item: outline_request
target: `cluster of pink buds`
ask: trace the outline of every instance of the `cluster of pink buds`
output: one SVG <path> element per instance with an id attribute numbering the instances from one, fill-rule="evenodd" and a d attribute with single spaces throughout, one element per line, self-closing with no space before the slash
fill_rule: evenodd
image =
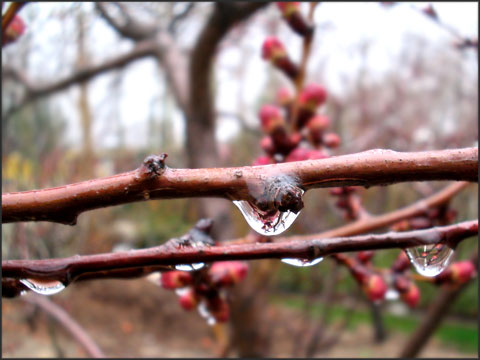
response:
<path id="1" fill-rule="evenodd" d="M 228 303 L 224 296 L 223 289 L 236 285 L 246 277 L 248 270 L 248 266 L 245 262 L 237 261 L 223 261 L 219 262 L 215 262 L 209 267 L 194 272 L 176 271 L 178 270 L 161 273 L 160 284 L 163 288 L 176 291 L 179 296 L 178 301 L 182 308 L 186 310 L 191 310 L 197 307 L 202 316 L 206 317 L 210 324 L 217 322 L 224 322 L 228 321 L 230 312 Z"/>
<path id="2" fill-rule="evenodd" d="M 15 42 L 21 35 L 25 32 L 26 26 L 24 22 L 20 16 L 16 15 L 14 17 L 6 29 L 4 34 L 2 37 L 2 46 Z"/>
<path id="3" fill-rule="evenodd" d="M 252 165 L 263 165 L 286 162 L 321 159 L 329 156 L 327 148 L 337 148 L 340 144 L 340 137 L 335 133 L 327 131 L 330 126 L 330 119 L 324 115 L 317 114 L 317 110 L 324 104 L 327 98 L 327 92 L 323 86 L 316 84 L 308 84 L 299 92 L 298 97 L 287 87 L 283 87 L 278 90 L 274 104 L 266 104 L 261 107 L 259 114 L 262 131 L 266 134 L 260 144 L 266 155 L 258 157 Z M 290 58 L 284 45 L 278 38 L 271 36 L 265 39 L 262 48 L 262 57 L 270 62 L 293 82 L 296 82 L 299 72 L 299 67 Z M 284 19 L 294 32 L 303 37 L 312 36 L 314 27 L 302 15 L 299 2 L 279 2 L 277 5 Z"/>

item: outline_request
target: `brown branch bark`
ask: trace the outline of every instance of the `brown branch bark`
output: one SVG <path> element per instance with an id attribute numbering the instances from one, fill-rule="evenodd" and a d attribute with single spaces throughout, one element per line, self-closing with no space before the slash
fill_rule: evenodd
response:
<path id="1" fill-rule="evenodd" d="M 346 252 L 375 249 L 404 248 L 415 246 L 436 244 L 440 242 L 446 243 L 453 248 L 461 241 L 478 233 L 478 220 L 472 220 L 452 225 L 421 230 L 395 233 L 391 232 L 379 235 L 365 235 L 353 237 L 344 237 L 325 239 L 316 239 L 302 242 L 292 241 L 277 243 L 262 243 L 221 246 L 205 246 L 201 248 L 176 246 L 169 243 L 156 247 L 125 252 L 79 256 L 57 259 L 29 260 L 8 260 L 2 261 L 2 293 L 14 294 L 9 287 L 18 286 L 11 278 L 18 279 L 30 278 L 43 280 L 57 280 L 67 285 L 83 276 L 104 278 L 109 277 L 116 277 L 116 271 L 123 275 L 129 269 L 143 269 L 138 272 L 134 272 L 131 277 L 143 276 L 148 272 L 165 270 L 165 266 L 171 266 L 183 264 L 229 260 L 277 259 L 288 258 L 313 259 L 341 252 Z"/>
<path id="2" fill-rule="evenodd" d="M 34 294 L 30 294 L 27 296 L 21 298 L 26 302 L 32 304 L 37 305 L 49 315 L 60 323 L 86 351 L 88 355 L 94 358 L 102 358 L 106 357 L 105 355 L 99 347 L 82 327 L 63 309 L 52 301 L 47 298 L 46 297 Z"/>
<path id="3" fill-rule="evenodd" d="M 326 159 L 250 167 L 193 169 L 171 169 L 164 166 L 163 159 L 152 161 L 163 164 L 163 168 L 154 170 L 150 169 L 151 164 L 147 160 L 136 170 L 110 177 L 92 180 L 48 189 L 2 194 L 2 222 L 33 221 L 50 221 L 73 225 L 78 215 L 87 210 L 151 199 L 197 197 L 221 197 L 230 199 L 256 201 L 263 193 L 270 180 L 282 175 L 288 175 L 298 183 L 293 186 L 300 186 L 305 190 L 322 187 L 353 185 L 369 186 L 411 181 L 442 180 L 457 180 L 478 181 L 478 148 L 466 148 L 462 149 L 418 152 L 414 153 L 401 153 L 388 150 L 372 150 L 355 154 L 333 157 Z"/>

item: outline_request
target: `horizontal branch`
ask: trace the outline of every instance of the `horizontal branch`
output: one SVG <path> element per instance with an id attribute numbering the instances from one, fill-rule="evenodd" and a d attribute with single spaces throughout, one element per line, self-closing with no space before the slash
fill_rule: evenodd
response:
<path id="1" fill-rule="evenodd" d="M 16 286 L 15 279 L 22 279 L 29 278 L 41 280 L 57 280 L 67 285 L 74 281 L 87 277 L 91 279 L 98 278 L 117 277 L 115 271 L 124 276 L 128 271 L 139 269 L 131 273 L 130 277 L 136 277 L 145 275 L 149 272 L 170 270 L 175 265 L 230 260 L 281 259 L 285 258 L 312 259 L 336 253 L 375 249 L 404 248 L 415 246 L 436 244 L 442 242 L 453 248 L 461 241 L 478 233 L 478 220 L 472 220 L 452 225 L 421 230 L 402 232 L 390 232 L 378 235 L 371 234 L 353 237 L 344 237 L 303 241 L 293 241 L 274 243 L 254 243 L 223 246 L 211 246 L 195 247 L 174 245 L 170 242 L 156 247 L 125 252 L 111 253 L 71 257 L 59 259 L 27 260 L 8 260 L 2 261 L 2 293 L 9 294 L 7 287 Z"/>
<path id="2" fill-rule="evenodd" d="M 183 198 L 188 197 L 221 197 L 233 200 L 245 200 L 257 203 L 260 197 L 264 196 L 272 186 L 282 189 L 293 187 L 309 190 L 314 188 L 353 185 L 365 186 L 382 185 L 411 181 L 442 180 L 461 180 L 478 182 L 478 148 L 465 148 L 461 149 L 405 153 L 377 149 L 349 155 L 337 156 L 325 159 L 257 166 L 221 168 L 185 169 L 172 169 L 165 166 L 163 156 L 149 156 L 137 170 L 113 176 L 48 189 L 2 194 L 2 219 L 3 223 L 23 221 L 49 221 L 74 225 L 79 214 L 85 211 L 110 206 L 152 199 Z M 298 213 L 299 199 L 291 198 L 291 204 L 281 203 L 285 210 L 291 209 Z M 280 206 L 273 197 L 265 200 L 269 206 Z M 284 179 L 290 179 L 290 183 Z"/>
<path id="3" fill-rule="evenodd" d="M 293 236 L 288 237 L 289 240 L 298 241 L 303 241 L 318 238 L 326 238 L 346 236 L 352 236 L 365 233 L 376 230 L 380 228 L 392 225 L 397 222 L 416 216 L 423 215 L 428 210 L 448 202 L 452 197 L 471 183 L 467 182 L 457 182 L 450 185 L 438 192 L 428 197 L 415 202 L 407 206 L 384 214 L 367 217 L 339 227 L 316 234 Z M 282 241 L 282 238 L 276 238 L 275 241 Z"/>

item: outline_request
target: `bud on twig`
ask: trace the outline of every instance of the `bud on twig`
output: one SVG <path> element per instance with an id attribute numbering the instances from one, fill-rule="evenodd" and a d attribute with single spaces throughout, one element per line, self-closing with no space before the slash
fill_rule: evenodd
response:
<path id="1" fill-rule="evenodd" d="M 293 31 L 303 37 L 312 36 L 314 28 L 311 23 L 310 25 L 307 21 L 302 15 L 300 11 L 300 2 L 276 2 L 277 6 L 280 10 L 284 19 L 285 19 Z"/>
<path id="2" fill-rule="evenodd" d="M 298 73 L 298 66 L 291 61 L 287 54 L 283 44 L 274 36 L 269 36 L 264 42 L 262 48 L 262 58 L 269 61 L 276 67 L 284 72 L 287 76 L 293 80 L 295 79 Z"/>
<path id="3" fill-rule="evenodd" d="M 199 298 L 194 289 L 190 288 L 189 288 L 181 295 L 180 295 L 179 299 L 178 299 L 181 306 L 186 310 L 191 310 L 196 307 L 199 301 Z"/>
<path id="4" fill-rule="evenodd" d="M 184 287 L 188 285 L 192 284 L 193 280 L 192 276 L 190 273 L 182 271 L 168 271 L 161 274 L 160 282 L 162 287 L 166 289 L 175 289 Z"/>
<path id="5" fill-rule="evenodd" d="M 24 32 L 26 27 L 24 22 L 20 16 L 16 15 L 15 15 L 11 22 L 6 29 L 4 35 L 3 33 L 2 42 L 2 46 L 3 46 L 16 41 Z"/>

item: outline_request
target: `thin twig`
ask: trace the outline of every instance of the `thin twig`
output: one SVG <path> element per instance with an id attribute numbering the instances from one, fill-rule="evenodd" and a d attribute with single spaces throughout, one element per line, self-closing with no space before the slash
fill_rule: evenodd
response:
<path id="1" fill-rule="evenodd" d="M 293 180 L 294 184 L 282 184 L 282 187 L 289 186 L 300 187 L 305 190 L 323 187 L 354 185 L 366 186 L 383 185 L 409 181 L 444 180 L 455 180 L 478 181 L 478 148 L 403 153 L 378 149 L 355 154 L 332 157 L 325 159 L 249 167 L 186 169 L 171 169 L 165 166 L 161 157 L 148 157 L 137 170 L 105 178 L 91 180 L 48 189 L 2 194 L 2 223 L 25 221 L 50 221 L 65 224 L 74 225 L 79 214 L 85 211 L 110 206 L 153 199 L 196 197 L 221 197 L 233 200 L 245 200 L 256 203 L 271 182 L 280 177 L 286 177 Z M 292 204 L 284 204 L 287 210 L 292 206 L 297 205 L 292 198 Z M 153 164 L 162 164 L 161 169 L 152 169 Z"/>
<path id="2" fill-rule="evenodd" d="M 87 276 L 91 279 L 96 278 L 116 277 L 116 271 L 120 271 L 125 278 L 127 269 L 134 269 L 132 277 L 142 276 L 149 272 L 165 270 L 165 266 L 184 264 L 230 260 L 276 259 L 288 258 L 311 259 L 342 252 L 396 248 L 404 248 L 416 246 L 436 244 L 442 242 L 453 248 L 461 241 L 478 233 L 478 220 L 472 220 L 452 225 L 421 230 L 402 232 L 391 232 L 379 235 L 373 234 L 351 237 L 344 237 L 325 239 L 317 239 L 306 241 L 290 241 L 278 243 L 264 243 L 217 246 L 190 247 L 173 245 L 170 242 L 156 247 L 125 252 L 78 256 L 56 259 L 30 260 L 8 260 L 2 261 L 2 294 L 18 295 L 11 291 L 11 287 L 19 286 L 10 278 L 19 279 L 31 278 L 42 280 L 57 280 L 67 285 L 83 276 Z M 134 272 L 140 268 L 141 272 Z"/>
<path id="3" fill-rule="evenodd" d="M 32 304 L 37 305 L 49 315 L 60 323 L 74 338 L 85 350 L 92 358 L 105 358 L 106 356 L 99 347 L 82 327 L 63 309 L 52 301 L 47 298 L 46 297 L 34 294 L 30 294 L 21 298 L 26 302 Z"/>
<path id="4" fill-rule="evenodd" d="M 304 37 L 303 42 L 302 52 L 302 56 L 297 77 L 296 76 L 295 83 L 296 95 L 295 100 L 292 105 L 292 109 L 290 115 L 290 122 L 292 131 L 296 131 L 296 119 L 298 114 L 300 94 L 304 85 L 305 78 L 307 65 L 307 62 L 309 58 L 314 35 L 314 27 L 311 34 Z M 308 20 L 309 22 L 313 22 L 313 16 L 314 12 L 317 2 L 311 2 L 309 11 Z"/>

